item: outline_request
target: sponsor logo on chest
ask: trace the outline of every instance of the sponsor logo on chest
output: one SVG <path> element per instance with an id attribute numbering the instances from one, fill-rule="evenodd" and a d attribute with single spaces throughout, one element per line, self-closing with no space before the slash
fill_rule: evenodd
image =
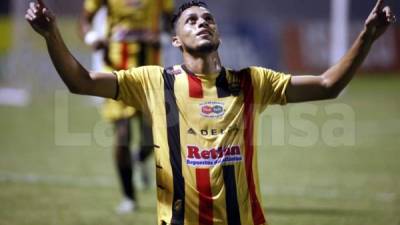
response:
<path id="1" fill-rule="evenodd" d="M 242 158 L 240 146 L 236 145 L 223 147 L 219 147 L 208 149 L 202 149 L 197 146 L 193 145 L 188 145 L 186 149 L 187 153 L 186 154 L 186 163 L 191 166 L 198 167 L 211 166 L 215 166 L 221 164 L 236 163 L 242 161 Z"/>
<path id="2" fill-rule="evenodd" d="M 200 106 L 200 114 L 202 117 L 211 118 L 218 118 L 222 117 L 225 113 L 224 104 L 223 102 L 214 102 L 210 101 L 210 102 L 201 103 Z"/>

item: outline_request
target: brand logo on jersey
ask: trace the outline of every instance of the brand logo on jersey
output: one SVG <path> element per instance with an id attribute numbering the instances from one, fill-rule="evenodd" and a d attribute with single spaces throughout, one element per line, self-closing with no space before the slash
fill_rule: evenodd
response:
<path id="1" fill-rule="evenodd" d="M 203 136 L 213 136 L 222 135 L 228 133 L 234 132 L 235 133 L 239 132 L 239 128 L 236 124 L 229 127 L 225 129 L 219 128 L 221 129 L 213 128 L 207 129 L 203 129 L 199 130 L 199 134 L 200 134 Z M 197 133 L 193 128 L 189 128 L 187 131 L 187 133 L 193 135 L 197 135 Z"/>
<path id="2" fill-rule="evenodd" d="M 197 134 L 193 128 L 191 128 L 186 132 L 189 134 L 196 135 Z"/>
<path id="3" fill-rule="evenodd" d="M 240 147 L 237 145 L 225 147 L 220 147 L 208 149 L 201 149 L 197 146 L 193 145 L 188 145 L 187 148 L 186 162 L 188 165 L 196 167 L 213 166 L 221 164 L 234 163 L 242 161 L 242 157 Z"/>
<path id="4" fill-rule="evenodd" d="M 223 116 L 225 112 L 224 105 L 224 103 L 222 102 L 206 102 L 200 104 L 200 112 L 201 116 L 208 118 L 218 118 Z"/>

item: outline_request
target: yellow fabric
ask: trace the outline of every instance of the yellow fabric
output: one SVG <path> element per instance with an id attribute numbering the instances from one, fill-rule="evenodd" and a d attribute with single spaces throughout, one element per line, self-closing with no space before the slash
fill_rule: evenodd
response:
<path id="1" fill-rule="evenodd" d="M 104 1 L 102 0 L 84 0 L 84 4 L 83 6 L 84 10 L 90 13 L 94 13 L 98 11 L 103 4 Z"/>
<path id="2" fill-rule="evenodd" d="M 103 104 L 103 105 L 101 109 L 101 115 L 106 121 L 113 122 L 123 119 L 131 118 L 132 117 L 136 114 L 137 110 L 133 107 L 125 104 L 121 101 L 117 101 L 113 99 L 106 99 Z M 112 68 L 105 66 L 104 69 L 105 72 L 113 72 Z"/>
<path id="3" fill-rule="evenodd" d="M 115 43 L 110 44 L 110 49 L 107 55 L 108 56 L 108 60 L 107 64 L 111 66 L 106 66 L 105 70 L 110 72 L 116 69 L 120 69 L 126 67 L 137 67 L 143 64 L 160 64 L 160 52 L 158 48 L 159 47 L 155 47 L 141 43 L 136 42 L 130 43 Z M 107 99 L 102 109 L 102 114 L 103 118 L 107 120 L 112 122 L 117 120 L 129 118 L 135 115 L 137 111 L 134 107 L 128 106 L 121 102 L 110 99 Z M 123 45 L 126 45 L 128 57 L 124 59 L 122 51 Z"/>
<path id="4" fill-rule="evenodd" d="M 174 8 L 174 0 L 85 0 L 83 6 L 85 11 L 94 14 L 103 6 L 106 6 L 108 11 L 107 24 L 107 29 L 109 45 L 105 52 L 105 63 L 107 66 L 106 71 L 125 69 L 132 67 L 136 67 L 144 65 L 156 65 L 160 64 L 160 46 L 141 40 L 150 34 L 158 38 L 160 30 L 160 21 L 162 13 L 172 13 Z M 102 112 L 102 117 L 109 121 L 114 121 L 131 117 L 136 114 L 136 109 L 127 106 L 121 102 L 117 102 L 113 100 L 106 100 Z"/>
<path id="5" fill-rule="evenodd" d="M 252 206 L 250 201 L 244 157 L 247 153 L 244 137 L 245 129 L 244 114 L 245 110 L 244 94 L 242 90 L 237 96 L 233 95 L 219 97 L 216 85 L 218 75 L 197 75 L 203 90 L 203 95 L 200 99 L 189 96 L 189 88 L 188 74 L 178 65 L 173 68 L 174 78 L 174 93 L 180 121 L 173 121 L 173 125 L 178 123 L 179 127 L 180 153 L 182 164 L 182 173 L 184 178 L 185 200 L 183 205 L 185 214 L 184 219 L 186 225 L 199 225 L 199 211 L 200 203 L 196 177 L 199 169 L 209 169 L 213 208 L 213 225 L 227 225 L 227 208 L 231 207 L 226 204 L 226 186 L 223 175 L 227 166 L 233 166 L 236 184 L 237 200 L 240 214 L 241 224 L 253 225 Z M 159 66 L 146 66 L 114 72 L 118 78 L 119 92 L 118 99 L 141 110 L 151 116 L 154 142 L 159 147 L 155 152 L 157 191 L 158 225 L 163 221 L 170 223 L 173 209 L 173 197 L 174 189 L 172 164 L 170 157 L 167 122 L 171 117 L 171 111 L 165 111 L 172 106 L 165 106 L 165 81 L 163 77 L 163 68 Z M 270 104 L 286 104 L 285 91 L 290 79 L 289 75 L 258 67 L 250 67 L 250 73 L 254 95 L 253 111 L 251 113 L 254 123 L 252 143 L 256 143 L 258 115 Z M 223 148 L 229 149 L 237 146 L 241 154 L 224 161 L 211 160 L 212 150 Z M 257 199 L 261 202 L 261 195 L 259 185 L 257 166 L 257 145 L 253 145 L 254 154 L 251 162 Z M 226 76 L 229 83 L 237 78 L 237 73 L 228 70 Z M 224 110 L 217 110 L 216 113 L 206 114 L 208 107 L 220 107 Z M 197 157 L 201 154 L 201 158 Z"/>
<path id="6" fill-rule="evenodd" d="M 118 121 L 119 120 L 123 119 L 130 118 L 136 114 L 137 110 L 133 107 L 125 105 L 123 102 L 110 99 L 106 99 L 101 110 L 101 114 L 104 119 L 110 122 Z"/>
<path id="7" fill-rule="evenodd" d="M 160 20 L 161 13 L 172 13 L 174 8 L 174 0 L 84 0 L 84 9 L 90 13 L 94 13 L 102 6 L 106 4 L 108 11 L 108 24 L 107 29 L 111 37 L 115 31 L 116 32 L 123 30 L 125 31 L 134 30 L 145 30 L 155 32 L 159 32 Z"/>
<path id="8" fill-rule="evenodd" d="M 160 47 L 156 45 L 149 44 L 141 42 L 130 42 L 126 43 L 122 42 L 110 42 L 109 45 L 108 51 L 106 51 L 106 62 L 108 66 L 116 70 L 126 69 L 132 67 L 137 67 L 145 65 L 157 65 L 161 64 Z"/>
<path id="9" fill-rule="evenodd" d="M 283 105 L 287 103 L 286 100 L 285 91 L 289 82 L 286 82 L 290 79 L 290 75 L 285 74 L 274 71 L 273 70 L 260 67 L 251 67 L 253 81 L 253 85 L 258 88 L 255 88 L 256 93 L 255 94 L 256 102 L 260 103 L 260 108 L 261 112 L 264 111 L 267 106 L 273 104 L 278 104 Z"/>

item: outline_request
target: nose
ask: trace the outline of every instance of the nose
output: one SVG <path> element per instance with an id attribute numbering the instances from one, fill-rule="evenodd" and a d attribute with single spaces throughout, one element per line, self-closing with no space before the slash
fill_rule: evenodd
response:
<path id="1" fill-rule="evenodd" d="M 208 27 L 209 25 L 207 20 L 203 18 L 199 18 L 198 22 L 199 26 L 198 24 L 199 28 L 205 27 Z"/>

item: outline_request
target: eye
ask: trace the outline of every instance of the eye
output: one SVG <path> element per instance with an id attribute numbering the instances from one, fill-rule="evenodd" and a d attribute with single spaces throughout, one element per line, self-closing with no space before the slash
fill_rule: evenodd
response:
<path id="1" fill-rule="evenodd" d="M 208 22 L 211 23 L 214 23 L 214 18 L 212 16 L 208 15 L 207 16 L 206 15 L 204 19 Z"/>
<path id="2" fill-rule="evenodd" d="M 195 24 L 197 19 L 195 16 L 191 16 L 187 18 L 186 23 L 193 24 Z"/>

